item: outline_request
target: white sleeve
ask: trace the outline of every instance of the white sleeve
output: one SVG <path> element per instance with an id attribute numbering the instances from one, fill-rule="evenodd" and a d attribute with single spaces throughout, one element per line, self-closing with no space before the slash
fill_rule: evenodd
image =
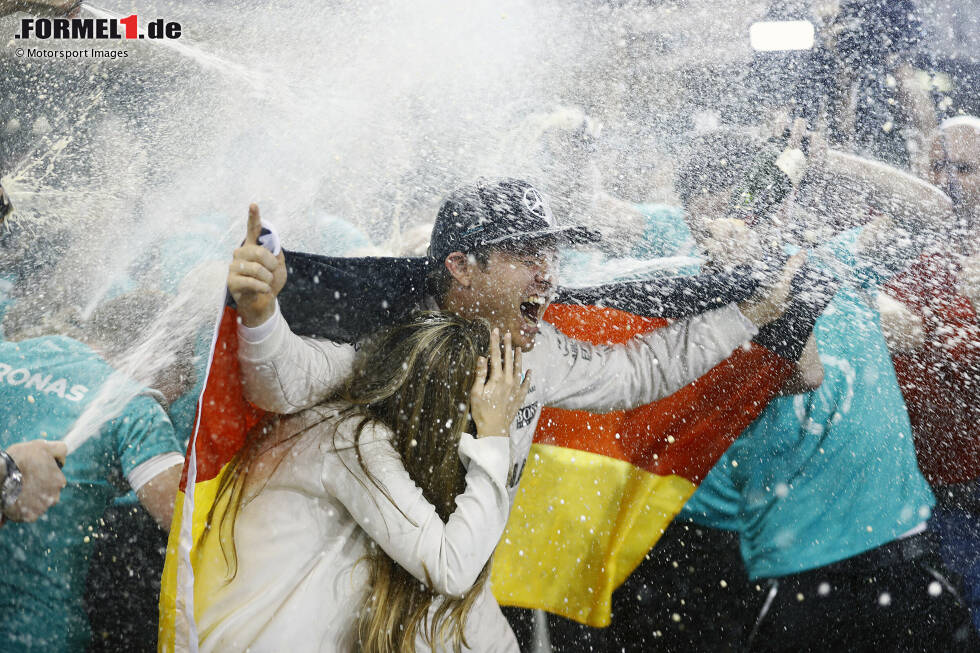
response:
<path id="1" fill-rule="evenodd" d="M 573 410 L 588 410 L 592 412 L 608 412 L 638 407 L 672 394 L 706 373 L 753 337 L 759 330 L 732 304 L 638 336 L 621 345 L 596 346 L 566 337 L 549 324 L 545 325 L 527 364 L 541 388 L 542 404 Z"/>
<path id="2" fill-rule="evenodd" d="M 239 324 L 238 356 L 241 368 L 244 396 L 262 410 L 280 413 L 294 413 L 317 404 L 335 392 L 349 375 L 355 352 L 354 346 L 296 336 L 289 328 L 277 307 L 275 315 L 262 325 L 252 328 Z"/>
<path id="3" fill-rule="evenodd" d="M 505 480 L 510 466 L 509 438 L 499 437 L 476 438 L 463 434 L 459 448 L 460 458 L 467 470 L 465 491 L 456 497 L 456 508 L 445 523 L 406 471 L 401 459 L 391 445 L 385 427 L 368 425 L 361 439 L 360 449 L 365 464 L 377 481 L 387 492 L 387 496 L 365 474 L 352 447 L 345 447 L 338 436 L 338 449 L 326 455 L 322 479 L 325 489 L 343 503 L 355 521 L 393 560 L 422 582 L 430 581 L 435 592 L 459 597 L 470 589 L 489 560 L 505 528 L 510 506 Z"/>
<path id="4" fill-rule="evenodd" d="M 176 465 L 182 465 L 184 461 L 184 457 L 180 454 L 176 452 L 169 452 L 151 458 L 137 466 L 128 473 L 126 477 L 133 491 L 138 491 L 146 484 L 162 472 Z"/>

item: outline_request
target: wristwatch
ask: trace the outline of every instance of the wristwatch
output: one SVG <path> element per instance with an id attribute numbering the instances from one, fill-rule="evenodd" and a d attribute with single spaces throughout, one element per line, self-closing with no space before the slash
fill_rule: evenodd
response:
<path id="1" fill-rule="evenodd" d="M 0 460 L 4 462 L 5 471 L 3 480 L 0 484 L 0 507 L 4 511 L 17 500 L 21 492 L 23 479 L 21 472 L 12 458 L 7 452 L 0 450 Z"/>

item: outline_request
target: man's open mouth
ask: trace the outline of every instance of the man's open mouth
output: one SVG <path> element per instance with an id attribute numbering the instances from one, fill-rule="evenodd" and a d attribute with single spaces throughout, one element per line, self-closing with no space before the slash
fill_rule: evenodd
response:
<path id="1" fill-rule="evenodd" d="M 528 300 L 521 303 L 520 308 L 521 313 L 525 320 L 535 325 L 541 320 L 547 301 L 545 297 L 537 295 L 532 295 Z"/>

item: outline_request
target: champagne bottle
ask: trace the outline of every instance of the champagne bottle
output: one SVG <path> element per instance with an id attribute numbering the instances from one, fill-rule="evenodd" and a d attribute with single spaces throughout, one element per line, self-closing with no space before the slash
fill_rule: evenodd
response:
<path id="1" fill-rule="evenodd" d="M 786 148 L 786 139 L 770 139 L 765 144 L 745 178 L 733 191 L 729 217 L 742 220 L 751 225 L 770 220 L 774 213 L 802 178 L 806 164 L 806 157 L 802 150 L 797 148 Z"/>

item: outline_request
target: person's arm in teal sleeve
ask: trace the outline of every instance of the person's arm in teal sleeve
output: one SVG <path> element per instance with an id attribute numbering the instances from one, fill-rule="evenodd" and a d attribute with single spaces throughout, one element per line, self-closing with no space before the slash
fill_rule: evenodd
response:
<path id="1" fill-rule="evenodd" d="M 180 444 L 172 424 L 160 404 L 148 396 L 140 395 L 129 403 L 116 423 L 115 433 L 118 439 L 118 450 L 123 473 L 142 504 L 162 528 L 168 530 L 172 518 L 173 508 L 183 463 Z"/>

